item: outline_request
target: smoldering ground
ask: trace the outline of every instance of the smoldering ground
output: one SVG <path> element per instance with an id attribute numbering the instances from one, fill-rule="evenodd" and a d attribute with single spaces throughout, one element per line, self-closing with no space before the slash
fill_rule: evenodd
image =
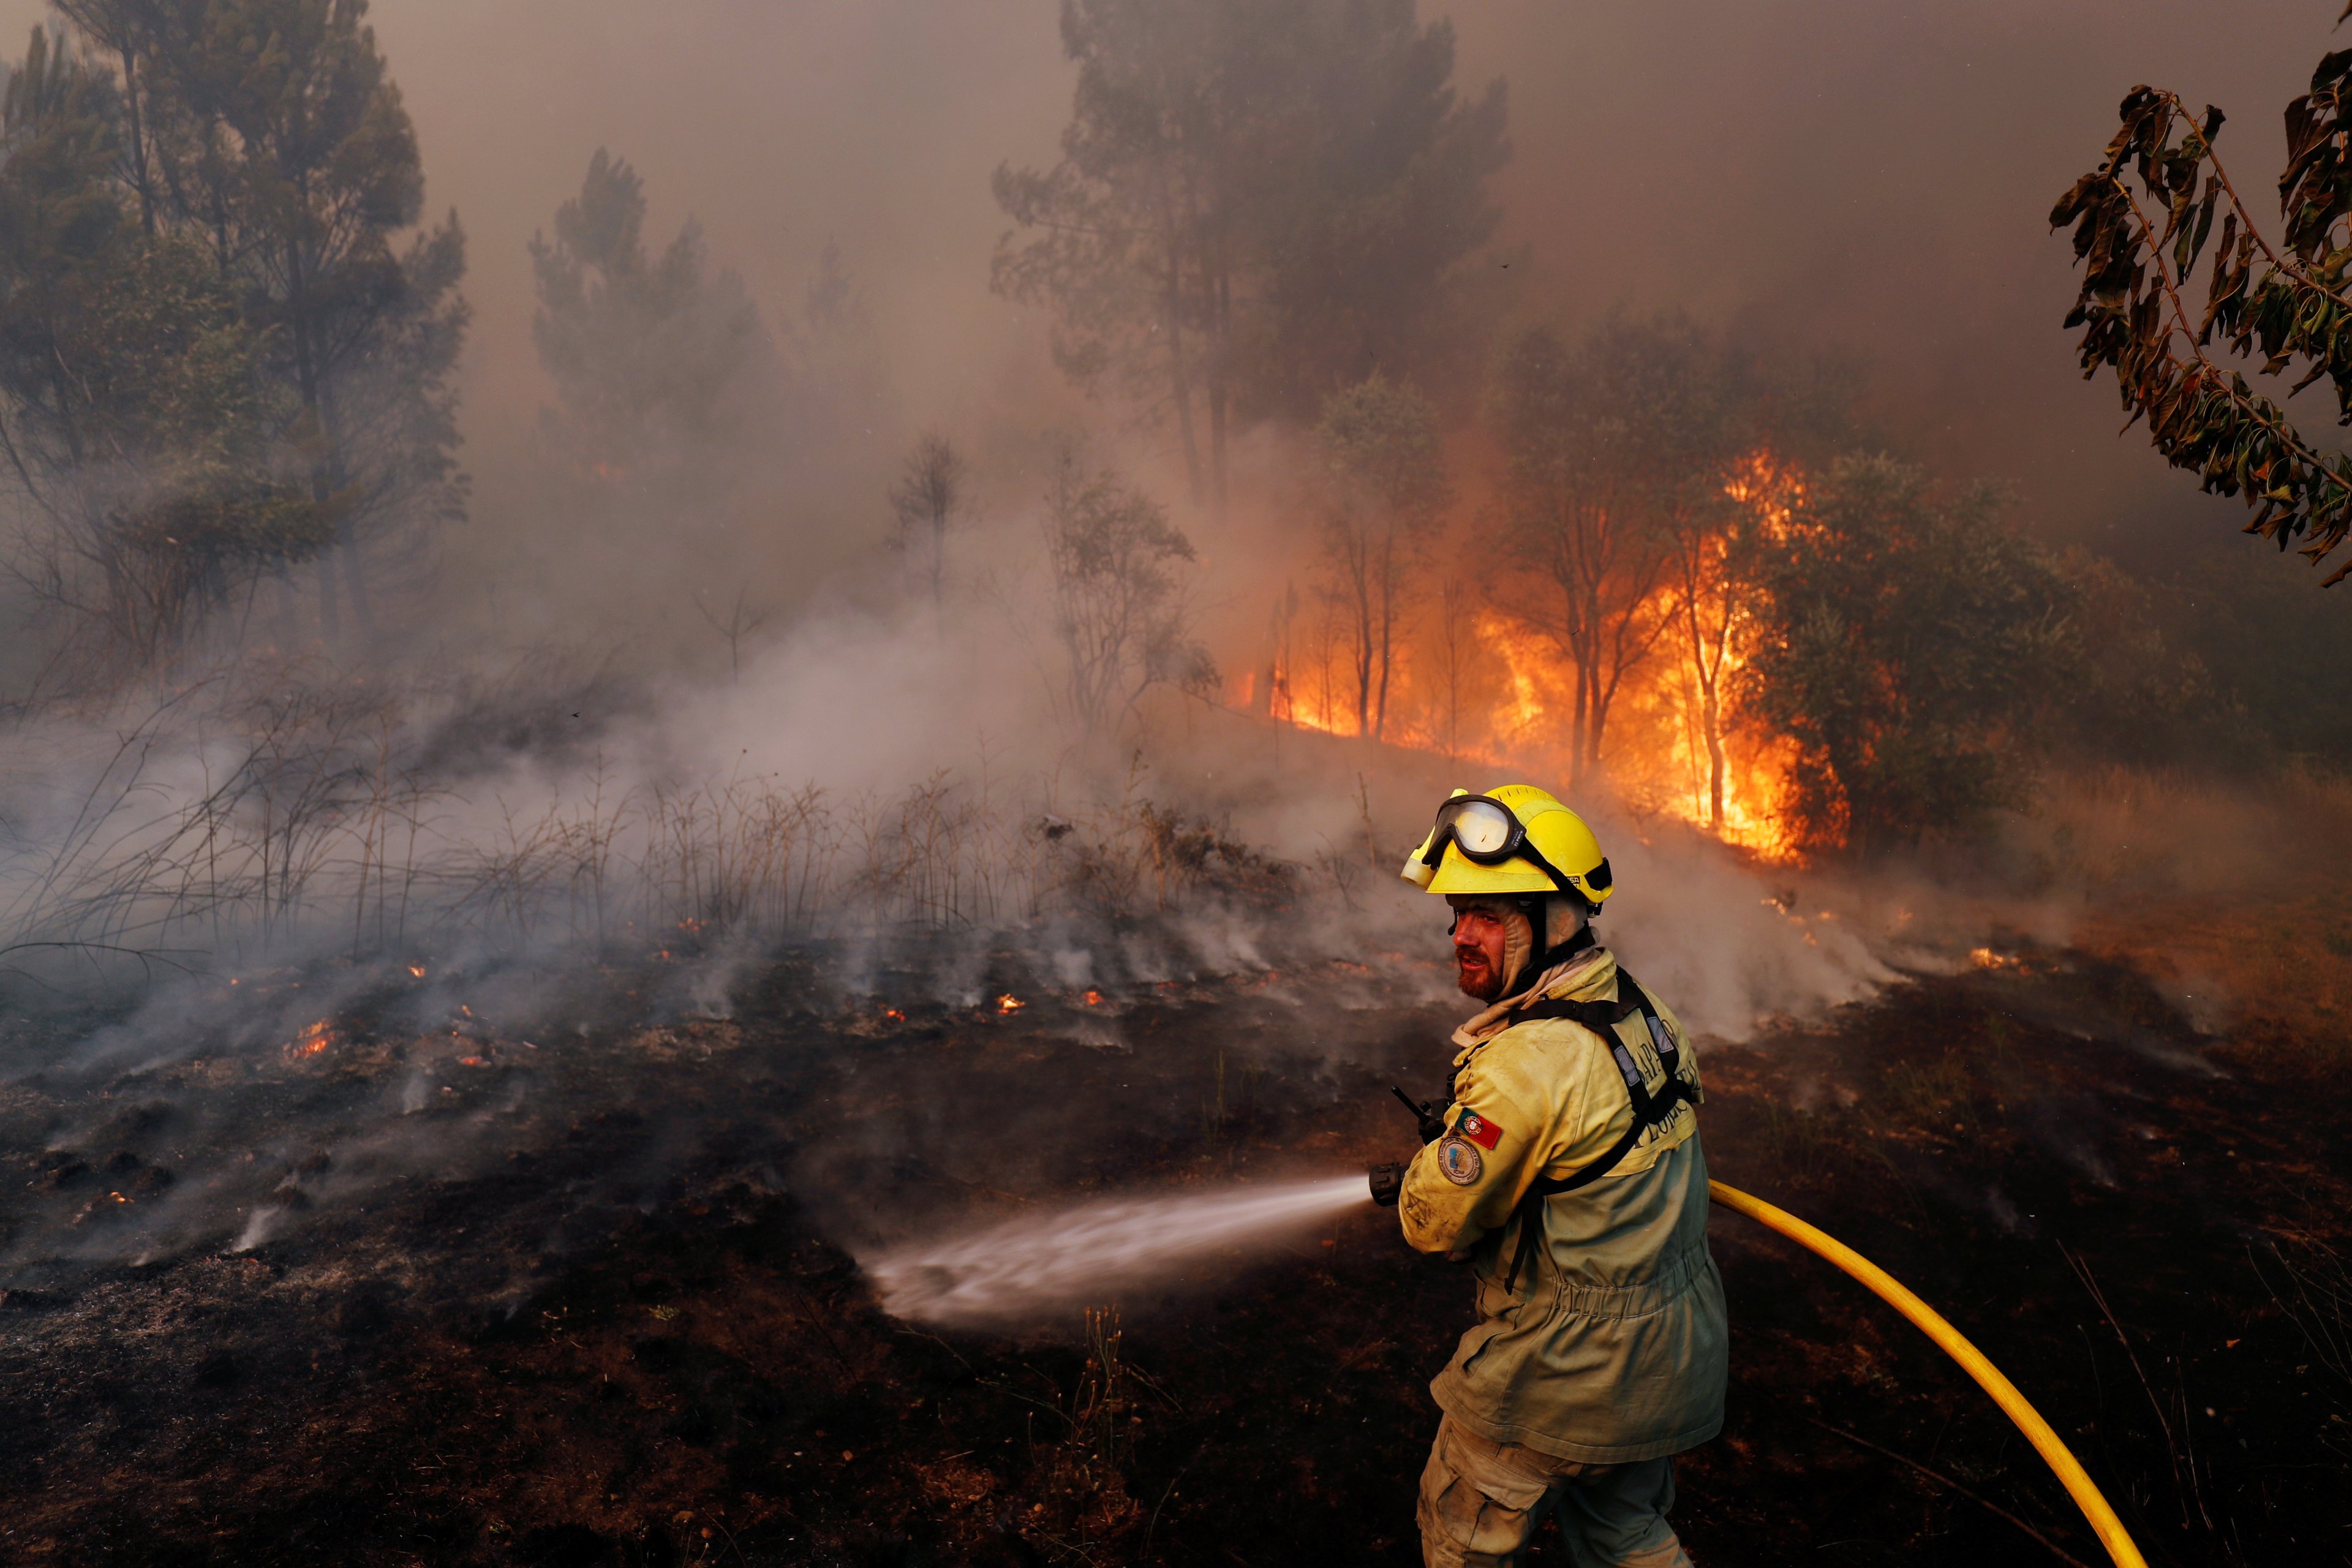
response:
<path id="1" fill-rule="evenodd" d="M 729 1017 L 782 952 L 804 954 L 812 1009 L 992 1008 L 1004 994 L 1133 991 L 1222 976 L 1259 975 L 1283 995 L 1287 973 L 1338 962 L 1381 973 L 1422 1001 L 1444 994 L 1442 922 L 1393 879 L 1444 773 L 1406 752 L 1373 772 L 1344 743 L 1264 729 L 1189 702 L 1163 718 L 1178 763 L 1163 775 L 1133 752 L 1111 771 L 1066 746 L 1059 776 L 1015 772 L 991 751 L 973 702 L 936 686 L 937 631 L 838 617 L 782 642 L 718 692 L 593 698 L 518 729 L 491 700 L 370 698 L 357 719 L 282 714 L 267 744 L 166 711 L 131 733 L 58 730 L 13 776 L 9 880 L 26 1030 L 9 1042 L 9 1076 L 28 1090 L 131 1100 L 172 1131 L 172 1188 L 93 1232 L 72 1183 L 58 1183 L 11 1234 L 19 1265 L 167 1255 L 299 1226 L 322 1205 L 364 1203 L 372 1183 L 470 1168 L 531 1118 L 547 1055 L 615 1028 Z M 1777 906 L 1772 885 L 1686 829 L 1601 819 L 1633 895 L 1612 906 L 1612 938 L 1681 995 L 1692 1025 L 1724 1038 L 1859 996 L 1891 973 L 1859 932 Z M 108 1135 L 58 1103 L 32 1143 L 86 1167 Z M 1049 719 L 1014 700 L 992 714 L 998 735 L 1050 736 Z M 478 1087 L 490 1036 L 506 1041 L 488 1099 Z M 978 635 L 950 661 L 984 669 L 992 644 Z M 1116 1047 L 1115 1009 L 1081 1017 Z M 1015 668 L 989 689 L 1031 691 Z"/>
<path id="2" fill-rule="evenodd" d="M 682 13 L 418 4 L 373 15 L 425 144 L 431 209 L 455 203 L 470 236 L 465 520 L 381 554 L 382 622 L 309 662 L 311 576 L 256 574 L 248 616 L 131 680 L 13 713 L 0 784 L 0 942 L 15 970 L 0 1056 L 0 1471 L 13 1538 L 33 1560 L 954 1561 L 1193 1560 L 1256 1542 L 1290 1555 L 1408 1561 L 1421 1391 L 1462 1310 L 1459 1276 L 1407 1259 L 1374 1215 L 1215 1236 L 1153 1270 L 1077 1268 L 973 1329 L 937 1336 L 889 1317 L 856 1260 L 1055 1236 L 1069 1205 L 1243 1201 L 1408 1152 L 1388 1083 L 1434 1091 L 1456 1017 L 1435 909 L 1393 879 L 1440 795 L 1520 770 L 1306 732 L 1272 710 L 1271 679 L 1326 604 L 1306 482 L 1324 458 L 1277 421 L 1234 433 L 1227 515 L 1192 500 L 1172 427 L 1064 382 L 1039 309 L 987 291 L 998 163 L 1050 164 L 1070 100 L 1053 7 L 705 5 Z M 2341 1085 L 2327 1052 L 2352 993 L 2312 821 L 2343 814 L 2325 776 L 2231 784 L 2150 770 L 2071 782 L 1986 841 L 1852 875 L 1759 864 L 1639 800 L 1580 791 L 1620 873 L 1604 934 L 1702 1035 L 1720 1171 L 1819 1216 L 1959 1315 L 2114 1477 L 2135 1521 L 2198 1562 L 2334 1530 L 2329 1500 L 2281 1481 L 2341 1427 Z M 2215 511 L 2112 441 L 2108 405 L 2058 372 L 2065 262 L 2039 221 L 2139 78 L 2263 111 L 2288 96 L 2326 17 L 2278 5 L 2216 31 L 2202 14 L 1758 12 L 1713 5 L 1632 20 L 1506 5 L 1458 8 L 1457 89 L 1507 75 L 1516 157 L 1496 175 L 1504 224 L 1475 268 L 1489 329 L 1675 305 L 1768 348 L 1880 355 L 1867 412 L 1895 444 L 2016 483 L 2028 528 L 2151 562 Z M 1734 1431 L 1685 1471 L 1690 1535 L 1717 1558 L 1850 1549 L 1980 1562 L 2033 1529 L 2087 1556 L 2062 1502 L 1943 1366 L 1808 1264 L 1723 1234 L 1741 1342 Z M 589 450 L 532 332 L 534 258 L 600 145 L 645 178 L 647 258 L 699 258 L 707 315 L 751 346 L 709 431 Z M 1213 701 L 1162 687 L 1086 737 L 1060 675 L 1038 506 L 1075 432 L 1184 533 L 1187 625 L 1229 679 Z M 931 427 L 968 455 L 972 486 L 932 577 L 887 500 L 910 439 Z M 1499 557 L 1476 430 L 1458 433 L 1464 554 Z M 32 634 L 8 641 L 16 690 L 49 669 Z M 2231 903 L 2256 877 L 2304 919 Z"/>
<path id="3" fill-rule="evenodd" d="M 1076 1203 L 1245 1200 L 1411 1148 L 1387 1084 L 1433 1088 L 1455 1016 L 1438 960 L 1305 958 L 1271 969 L 1071 989 L 993 954 L 981 1006 L 928 1000 L 919 946 L 845 999 L 805 952 L 758 967 L 727 1020 L 632 1016 L 659 964 L 574 971 L 568 1011 L 589 1034 L 541 1035 L 500 1019 L 491 975 L 455 973 L 439 996 L 377 1011 L 347 997 L 340 1037 L 89 1079 L 17 1079 L 5 1094 L 9 1137 L 13 1216 L 67 1203 L 55 1234 L 93 1241 L 136 1222 L 175 1156 L 214 1139 L 255 1156 L 220 1193 L 284 1217 L 153 1253 L 21 1269 L 0 1302 L 0 1352 L 10 1356 L 8 1476 L 40 1474 L 11 1512 L 33 1556 L 142 1558 L 203 1537 L 252 1554 L 438 1552 L 496 1561 L 696 1552 L 704 1527 L 736 1534 L 752 1561 L 919 1551 L 973 1561 L 1057 1538 L 1148 1562 L 1234 1540 L 1339 1542 L 1360 1560 L 1411 1559 L 1410 1510 L 1396 1504 L 1426 1442 L 1419 1388 L 1462 1321 L 1460 1274 L 1409 1257 L 1369 1205 L 1033 1296 L 1010 1335 L 891 1321 L 845 1250 L 1042 1229 Z M 2288 1300 L 2326 1258 L 2273 1227 L 2315 1222 L 2335 1196 L 2309 1163 L 2336 1080 L 2309 1080 L 2310 1126 L 2277 1123 L 2276 1035 L 2200 1037 L 2143 979 L 2080 953 L 2011 944 L 1957 976 L 1901 982 L 1875 1005 L 1704 1047 L 1709 1160 L 1719 1176 L 1798 1206 L 1926 1292 L 2139 1494 L 2135 1528 L 2169 1532 L 2202 1561 L 2213 1539 L 2168 1460 L 2162 1422 L 2199 1441 L 2195 1485 L 2216 1519 L 2293 1537 L 2326 1524 L 2314 1489 L 2266 1489 L 2262 1478 L 2330 1407 Z M 1738 1331 L 1732 1431 L 1685 1462 L 1680 1521 L 1697 1548 L 1734 1561 L 1763 1527 L 1778 1546 L 1871 1537 L 1927 1557 L 2007 1550 L 2011 1524 L 1811 1425 L 1922 1457 L 2079 1555 L 2078 1524 L 1958 1374 L 1828 1273 L 1733 1226 L 1717 1229 Z M 2074 1268 L 2084 1269 L 2144 1361 L 2161 1334 L 2182 1385 L 2160 1406 L 2124 1400 L 2134 1373 Z M 1280 1462 L 1312 1482 L 1272 1500 L 1263 1472 Z M 434 1132 L 384 1157 L 382 1125 Z M 2201 1067 L 2190 1075 L 2144 1048 L 2142 1035 Z M 1081 1305 L 1119 1310 L 1089 1342 Z"/>

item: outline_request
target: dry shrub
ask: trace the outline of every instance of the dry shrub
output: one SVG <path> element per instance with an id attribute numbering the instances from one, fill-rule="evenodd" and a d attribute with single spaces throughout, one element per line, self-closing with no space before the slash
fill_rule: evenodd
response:
<path id="1" fill-rule="evenodd" d="M 745 772 L 623 781 L 602 757 L 552 779 L 457 763 L 447 740 L 464 722 L 410 723 L 389 695 L 366 688 L 295 683 L 254 700 L 204 710 L 167 703 L 102 750 L 89 749 L 16 791 L 37 807 L 0 817 L 0 946 L 21 962 L 35 952 L 194 963 L 200 956 L 236 962 L 347 944 L 352 955 L 469 942 L 521 949 L 566 944 L 596 952 L 655 943 L 777 941 L 824 924 L 1004 927 L 1066 910 L 1163 911 L 1198 896 L 1259 907 L 1290 896 L 1295 868 L 1142 795 L 1139 755 L 1117 799 L 1084 807 L 1061 805 L 1048 780 L 1005 782 L 984 756 L 969 774 L 941 769 L 894 793 L 837 794 L 815 784 Z M 26 735 L 19 757 L 43 751 L 46 735 Z"/>

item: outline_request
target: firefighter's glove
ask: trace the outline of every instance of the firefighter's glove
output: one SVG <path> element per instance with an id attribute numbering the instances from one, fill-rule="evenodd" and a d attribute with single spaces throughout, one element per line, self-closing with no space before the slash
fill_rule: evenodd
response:
<path id="1" fill-rule="evenodd" d="M 1398 1203 L 1406 1167 L 1399 1163 L 1370 1165 L 1368 1173 L 1370 1194 L 1375 1204 L 1383 1207 L 1394 1207 Z"/>

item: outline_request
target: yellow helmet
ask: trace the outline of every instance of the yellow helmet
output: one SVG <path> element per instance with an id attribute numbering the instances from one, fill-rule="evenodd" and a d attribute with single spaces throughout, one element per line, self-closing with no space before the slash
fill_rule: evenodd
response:
<path id="1" fill-rule="evenodd" d="M 1475 795 L 1458 788 L 1440 808 L 1431 833 L 1406 861 L 1401 876 L 1425 890 L 1436 894 L 1564 894 L 1580 897 L 1596 910 L 1614 890 L 1611 868 L 1588 825 L 1549 793 L 1530 784 L 1514 783 Z"/>

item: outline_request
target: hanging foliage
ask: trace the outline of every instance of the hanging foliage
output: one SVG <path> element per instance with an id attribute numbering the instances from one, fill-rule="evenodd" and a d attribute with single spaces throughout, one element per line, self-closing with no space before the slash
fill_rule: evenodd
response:
<path id="1" fill-rule="evenodd" d="M 2175 93 L 2140 85 L 2121 101 L 2119 128 L 2097 167 L 2081 177 L 2052 210 L 2053 227 L 2072 225 L 2083 284 L 2064 326 L 2082 329 L 2077 351 L 2086 378 L 2112 368 L 2130 425 L 2145 417 L 2155 447 L 2174 466 L 2200 473 L 2206 491 L 2244 499 L 2253 514 L 2246 529 L 2321 563 L 2352 532 L 2352 456 L 2314 446 L 2275 401 L 2216 357 L 2260 361 L 2257 376 L 2296 372 L 2288 397 L 2325 378 L 2335 387 L 2336 424 L 2352 425 L 2352 158 L 2346 111 L 2352 81 L 2352 49 L 2327 54 L 2284 115 L 2290 156 L 2278 183 L 2284 225 L 2278 245 L 2264 237 L 2214 151 L 2225 116 L 2211 105 L 2196 117 Z M 2201 304 L 2191 308 L 2195 275 L 2210 248 Z M 2352 573 L 2348 563 L 2325 580 L 2331 585 Z"/>

